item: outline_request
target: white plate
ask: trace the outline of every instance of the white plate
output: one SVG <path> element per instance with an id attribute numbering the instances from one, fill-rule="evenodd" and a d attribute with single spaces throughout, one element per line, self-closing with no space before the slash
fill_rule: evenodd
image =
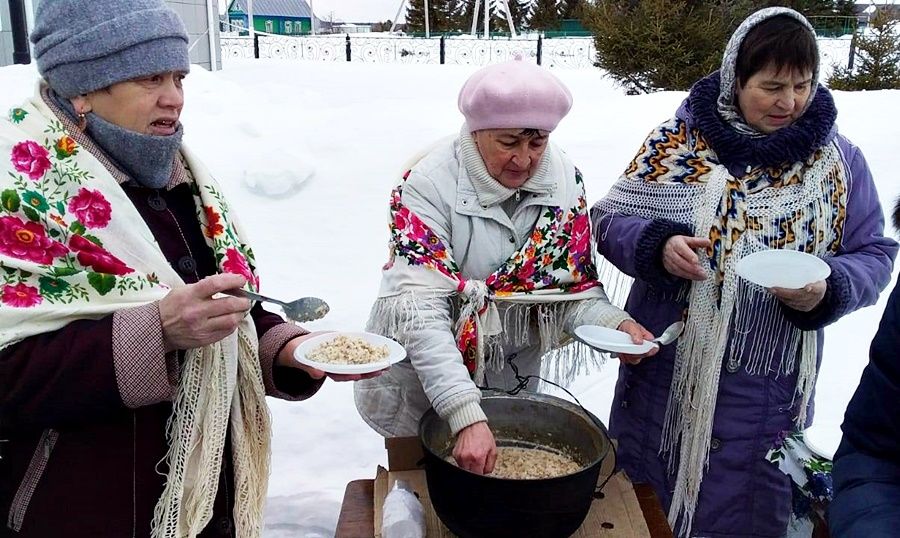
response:
<path id="1" fill-rule="evenodd" d="M 393 340 L 380 335 L 364 332 L 332 332 L 310 338 L 301 343 L 294 351 L 294 358 L 300 363 L 329 373 L 342 374 L 361 374 L 374 372 L 388 368 L 392 364 L 402 361 L 406 356 L 406 351 L 400 344 Z M 389 356 L 377 362 L 362 364 L 337 364 L 316 362 L 307 358 L 307 354 L 311 352 L 319 346 L 334 339 L 339 336 L 344 336 L 363 339 L 373 346 L 388 346 Z"/>
<path id="2" fill-rule="evenodd" d="M 738 275 L 751 282 L 766 288 L 777 287 L 792 289 L 799 289 L 811 283 L 826 279 L 831 273 L 830 267 L 820 258 L 800 251 L 784 250 L 775 249 L 757 252 L 743 258 L 737 263 L 736 270 Z"/>
<path id="3" fill-rule="evenodd" d="M 641 344 L 634 344 L 629 334 L 624 332 L 597 325 L 581 325 L 575 329 L 575 335 L 584 342 L 589 345 L 600 350 L 616 353 L 621 353 L 637 355 L 646 353 L 658 346 L 657 344 L 649 341 L 645 341 Z"/>
<path id="4" fill-rule="evenodd" d="M 842 438 L 842 431 L 839 423 L 817 423 L 804 431 L 804 439 L 807 446 L 813 454 L 833 461 L 834 455 L 837 450 Z"/>

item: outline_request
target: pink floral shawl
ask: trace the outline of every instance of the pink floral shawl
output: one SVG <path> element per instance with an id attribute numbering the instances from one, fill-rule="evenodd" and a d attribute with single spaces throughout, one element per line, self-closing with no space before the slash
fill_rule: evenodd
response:
<path id="1" fill-rule="evenodd" d="M 581 190 L 577 205 L 571 208 L 549 207 L 541 214 L 530 237 L 523 246 L 484 281 L 488 294 L 483 298 L 473 298 L 471 283 L 465 279 L 444 242 L 419 217 L 402 203 L 402 188 L 410 173 L 406 172 L 401 183 L 392 191 L 390 209 L 391 259 L 384 270 L 392 268 L 398 256 L 410 267 L 437 271 L 445 277 L 450 294 L 458 295 L 462 303 L 462 319 L 457 321 L 456 342 L 468 371 L 474 376 L 479 365 L 481 349 L 478 317 L 484 314 L 493 299 L 528 301 L 529 297 L 538 302 L 541 295 L 553 295 L 555 300 L 576 300 L 585 298 L 585 292 L 601 286 L 591 254 L 591 229 L 581 174 L 576 169 L 575 180 Z M 473 300 L 481 304 L 469 305 Z"/>
<path id="2" fill-rule="evenodd" d="M 38 95 L 0 122 L 0 349 L 33 335 L 51 332 L 79 319 L 97 319 L 126 308 L 154 302 L 184 283 L 170 266 L 147 226 L 112 174 L 97 158 L 78 144 L 80 133 L 68 131 Z M 187 351 L 168 429 L 168 475 L 165 489 L 156 506 L 152 532 L 154 538 L 193 536 L 205 527 L 211 516 L 227 432 L 231 432 L 236 494 L 234 515 L 239 536 L 260 537 L 268 474 L 270 429 L 255 329 L 249 318 L 245 318 L 235 333 L 216 343 Z M 181 153 L 194 175 L 193 187 L 198 220 L 220 270 L 244 275 L 254 290 L 258 286 L 253 257 L 215 181 L 185 147 Z"/>

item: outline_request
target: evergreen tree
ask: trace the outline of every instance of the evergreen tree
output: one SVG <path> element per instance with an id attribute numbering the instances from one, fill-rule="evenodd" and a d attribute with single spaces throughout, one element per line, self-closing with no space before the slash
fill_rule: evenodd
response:
<path id="1" fill-rule="evenodd" d="M 885 9 L 878 9 L 870 24 L 870 30 L 856 34 L 854 38 L 856 49 L 853 68 L 836 68 L 828 82 L 830 88 L 840 90 L 865 90 L 900 89 L 900 35 L 898 35 L 898 20 Z"/>
<path id="2" fill-rule="evenodd" d="M 506 18 L 505 7 L 500 0 L 490 0 L 489 4 L 490 10 L 489 26 L 491 32 L 498 31 L 504 32 L 508 31 L 508 23 Z M 529 0 L 508 0 L 511 15 L 517 32 L 523 29 L 526 25 Z M 475 8 L 476 0 L 463 0 L 458 13 L 459 25 L 464 32 L 470 32 Z M 477 29 L 478 33 L 483 33 L 484 0 L 477 0 L 479 11 Z"/>
<path id="3" fill-rule="evenodd" d="M 530 0 L 507 0 L 511 17 L 517 33 L 523 31 L 527 26 L 530 7 Z M 507 29 L 508 23 L 506 22 L 505 7 L 502 2 L 495 0 L 496 8 L 499 15 L 503 20 L 501 28 Z"/>
<path id="4" fill-rule="evenodd" d="M 455 14 L 451 13 L 449 9 L 450 0 L 428 0 L 429 25 L 431 33 L 439 33 L 451 31 L 454 29 L 456 22 Z M 407 31 L 412 33 L 425 32 L 425 17 L 424 0 L 410 0 L 407 8 L 406 17 Z"/>
<path id="5" fill-rule="evenodd" d="M 450 19 L 449 23 L 450 31 L 457 32 L 469 32 L 463 20 L 463 12 L 467 4 L 467 0 L 448 0 L 446 8 L 447 14 Z"/>
<path id="6" fill-rule="evenodd" d="M 596 0 L 596 3 L 583 3 L 583 24 L 593 33 L 597 52 L 597 65 L 632 92 L 649 92 L 659 90 L 686 90 L 696 81 L 719 67 L 723 50 L 733 31 L 747 15 L 758 7 L 749 0 L 732 0 L 724 2 L 720 0 Z"/>
<path id="7" fill-rule="evenodd" d="M 836 0 L 834 8 L 834 14 L 837 18 L 837 22 L 842 28 L 841 36 L 847 33 L 852 33 L 856 31 L 858 21 L 855 10 L 856 3 L 855 0 Z"/>
<path id="8" fill-rule="evenodd" d="M 583 15 L 583 8 L 584 0 L 563 0 L 559 6 L 560 16 L 561 19 L 581 19 Z"/>
<path id="9" fill-rule="evenodd" d="M 557 0 L 535 0 L 528 25 L 530 29 L 537 30 L 554 30 L 559 29 L 561 25 L 560 12 Z"/>

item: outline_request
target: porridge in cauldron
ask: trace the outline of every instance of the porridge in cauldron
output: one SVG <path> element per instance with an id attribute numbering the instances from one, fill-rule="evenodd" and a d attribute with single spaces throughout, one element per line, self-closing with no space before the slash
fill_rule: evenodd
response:
<path id="1" fill-rule="evenodd" d="M 497 478 L 522 480 L 539 479 L 545 479 L 568 475 L 578 471 L 584 467 L 570 457 L 560 453 L 538 448 L 527 448 L 504 446 L 497 446 L 497 458 L 493 472 L 489 476 Z M 457 465 L 451 454 L 445 459 L 451 463 Z"/>

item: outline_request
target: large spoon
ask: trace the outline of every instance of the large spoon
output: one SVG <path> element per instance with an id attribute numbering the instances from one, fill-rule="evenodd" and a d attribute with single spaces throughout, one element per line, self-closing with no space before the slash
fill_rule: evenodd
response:
<path id="1" fill-rule="evenodd" d="M 683 321 L 677 321 L 666 328 L 660 336 L 648 341 L 662 345 L 666 345 L 672 343 L 680 336 L 684 329 L 685 325 Z"/>
<path id="2" fill-rule="evenodd" d="M 290 302 L 286 302 L 241 289 L 233 289 L 222 292 L 228 295 L 258 301 L 262 301 L 276 304 L 282 307 L 286 316 L 293 321 L 302 322 L 306 322 L 316 320 L 321 318 L 329 312 L 329 305 L 322 300 L 316 297 L 304 297 Z"/>

